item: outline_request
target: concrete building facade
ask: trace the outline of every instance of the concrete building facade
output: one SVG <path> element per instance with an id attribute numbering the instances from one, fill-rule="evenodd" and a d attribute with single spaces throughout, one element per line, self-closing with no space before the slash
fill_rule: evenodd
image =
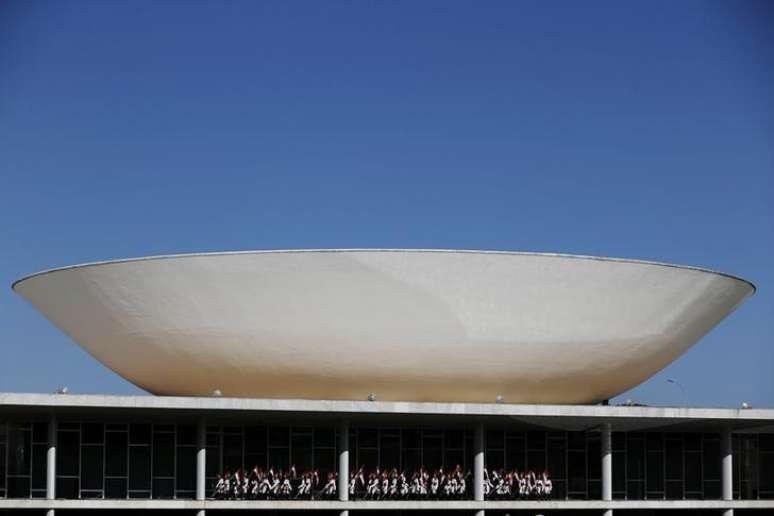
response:
<path id="1" fill-rule="evenodd" d="M 677 358 L 754 293 L 756 287 L 741 278 L 704 269 L 633 260 L 527 253 L 406 250 L 322 250 L 206 254 L 142 258 L 73 266 L 32 274 L 12 287 L 95 358 L 156 396 L 122 396 L 0 393 L 0 511 L 6 514 L 129 514 L 149 510 L 201 516 L 255 511 L 286 514 L 308 510 L 330 514 L 483 514 L 693 515 L 774 514 L 774 410 L 609 406 L 606 400 L 636 385 Z M 314 471 L 337 486 L 335 497 L 320 495 L 229 499 L 217 495 L 219 479 L 228 471 Z M 354 472 L 456 471 L 465 489 L 450 496 L 367 496 L 348 485 Z M 551 490 L 536 497 L 493 492 L 491 478 L 516 471 L 550 475 Z"/>
<path id="2" fill-rule="evenodd" d="M 686 514 L 767 514 L 774 510 L 774 411 L 762 409 L 710 409 L 625 406 L 587 406 L 283 400 L 222 398 L 0 394 L 0 456 L 5 466 L 0 477 L 0 509 L 34 511 L 83 511 L 147 509 L 191 512 L 313 510 L 339 514 L 356 511 L 453 511 L 457 513 L 518 514 L 613 514 L 645 514 L 687 510 Z M 288 468 L 290 464 L 338 473 L 342 479 L 359 466 L 408 469 L 423 465 L 428 468 L 461 466 L 471 471 L 473 486 L 480 485 L 486 468 L 549 469 L 554 485 L 553 495 L 547 500 L 486 500 L 478 488 L 465 500 L 347 500 L 347 491 L 339 490 L 338 500 L 212 500 L 212 492 L 217 475 L 227 469 L 262 467 Z"/>

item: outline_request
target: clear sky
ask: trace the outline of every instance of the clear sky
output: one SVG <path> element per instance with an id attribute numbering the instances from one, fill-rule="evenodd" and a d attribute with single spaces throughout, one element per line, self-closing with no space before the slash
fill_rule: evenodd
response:
<path id="1" fill-rule="evenodd" d="M 13 280 L 37 270 L 88 261 L 167 253 L 225 250 L 350 247 L 451 248 L 563 252 L 655 260 L 711 267 L 755 282 L 759 292 L 673 365 L 623 397 L 644 403 L 774 407 L 774 3 L 758 1 L 720 2 L 601 2 L 311 1 L 305 2 L 5 1 L 0 9 L 0 391 L 50 392 L 63 385 L 78 393 L 136 393 L 140 391 L 89 357 L 9 289 Z"/>

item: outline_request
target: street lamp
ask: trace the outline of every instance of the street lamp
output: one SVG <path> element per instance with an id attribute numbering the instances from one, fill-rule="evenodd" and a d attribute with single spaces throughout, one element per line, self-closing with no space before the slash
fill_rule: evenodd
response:
<path id="1" fill-rule="evenodd" d="M 674 379 L 670 378 L 666 380 L 667 382 L 677 386 L 681 391 L 683 398 L 683 405 L 687 407 L 687 398 L 685 389 L 682 384 Z"/>

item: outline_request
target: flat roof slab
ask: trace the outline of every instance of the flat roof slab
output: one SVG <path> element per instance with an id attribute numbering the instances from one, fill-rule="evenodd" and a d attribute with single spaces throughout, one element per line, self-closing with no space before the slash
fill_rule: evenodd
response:
<path id="1" fill-rule="evenodd" d="M 469 424 L 480 421 L 493 425 L 514 426 L 522 425 L 571 430 L 588 430 L 607 422 L 617 431 L 635 431 L 669 429 L 673 431 L 703 431 L 726 428 L 736 431 L 774 432 L 774 409 L 754 409 L 580 405 L 545 405 L 369 401 L 255 399 L 239 398 L 93 395 L 13 393 L 0 393 L 0 416 L 53 413 L 73 415 L 135 416 L 139 414 L 150 416 L 179 415 L 192 417 L 239 418 L 259 415 L 268 420 L 302 416 L 315 420 L 349 420 L 353 422 L 386 423 L 398 420 L 431 424 L 435 422 Z"/>

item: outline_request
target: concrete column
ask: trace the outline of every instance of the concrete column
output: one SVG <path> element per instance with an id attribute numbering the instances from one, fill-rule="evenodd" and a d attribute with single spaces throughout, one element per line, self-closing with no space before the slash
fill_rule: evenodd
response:
<path id="1" fill-rule="evenodd" d="M 57 435 L 57 422 L 56 418 L 53 414 L 49 419 L 48 424 L 48 436 L 47 459 L 46 482 L 46 498 L 53 501 L 56 497 L 56 457 Z M 47 516 L 54 516 L 55 511 L 52 509 L 47 510 Z"/>
<path id="2" fill-rule="evenodd" d="M 341 501 L 348 501 L 349 497 L 348 487 L 350 475 L 349 466 L 349 421 L 342 421 L 338 430 L 338 462 L 337 485 L 338 499 Z M 344 510 L 340 512 L 340 516 L 349 516 L 349 510 Z"/>
<path id="3" fill-rule="evenodd" d="M 474 501 L 484 501 L 484 479 L 485 457 L 485 431 L 483 423 L 479 423 L 476 427 L 474 437 L 474 468 L 473 472 L 474 490 Z M 485 510 L 478 510 L 476 516 L 484 516 Z"/>
<path id="4" fill-rule="evenodd" d="M 197 424 L 197 449 L 196 472 L 196 500 L 201 501 L 206 500 L 206 422 L 204 418 L 200 418 Z M 196 516 L 205 516 L 205 510 L 199 510 Z"/>
<path id="5" fill-rule="evenodd" d="M 721 433 L 721 459 L 722 467 L 721 472 L 722 494 L 722 499 L 728 501 L 733 500 L 733 458 L 732 435 L 731 430 L 727 429 Z M 726 509 L 723 516 L 733 516 L 733 509 Z"/>
<path id="6" fill-rule="evenodd" d="M 603 423 L 601 431 L 601 482 L 602 500 L 607 501 L 612 500 L 612 454 L 611 431 L 611 427 L 609 423 Z"/>
<path id="7" fill-rule="evenodd" d="M 612 455 L 611 426 L 609 423 L 603 423 L 601 430 L 601 488 L 603 501 L 612 501 Z M 613 512 L 610 508 L 603 513 L 604 516 L 612 516 Z"/>

